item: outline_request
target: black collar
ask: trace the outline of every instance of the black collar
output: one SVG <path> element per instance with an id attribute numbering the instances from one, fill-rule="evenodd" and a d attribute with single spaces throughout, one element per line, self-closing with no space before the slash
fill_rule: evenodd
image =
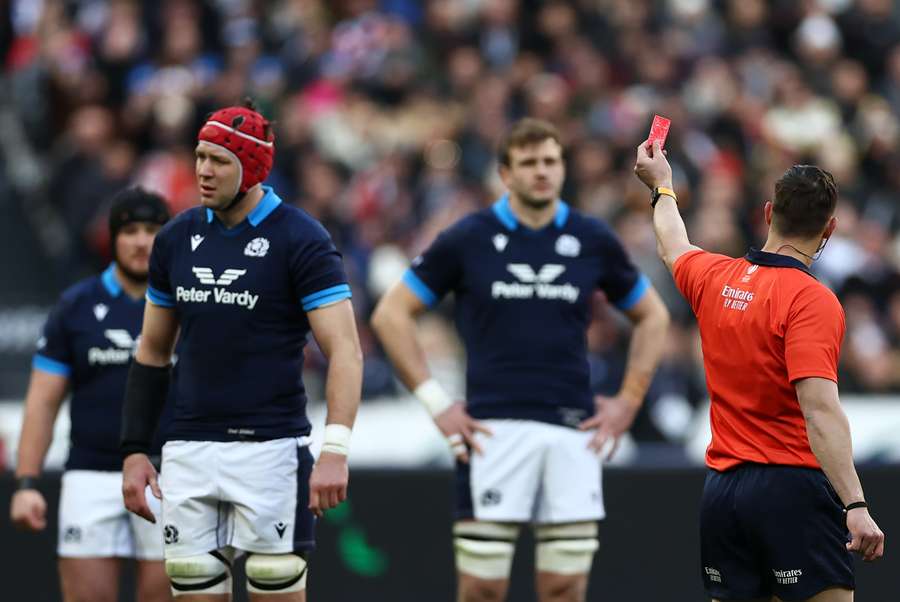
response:
<path id="1" fill-rule="evenodd" d="M 799 269 L 814 278 L 815 276 L 804 263 L 790 256 L 761 251 L 751 247 L 749 251 L 744 258 L 751 263 L 768 267 L 789 268 Z"/>

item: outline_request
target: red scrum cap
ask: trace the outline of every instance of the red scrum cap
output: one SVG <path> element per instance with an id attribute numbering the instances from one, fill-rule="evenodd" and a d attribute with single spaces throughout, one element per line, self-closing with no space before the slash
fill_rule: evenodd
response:
<path id="1" fill-rule="evenodd" d="M 209 116 L 199 132 L 197 140 L 213 144 L 227 151 L 236 159 L 241 171 L 239 183 L 238 194 L 243 194 L 251 187 L 265 180 L 272 168 L 274 149 L 274 135 L 271 130 L 270 123 L 259 113 L 249 108 L 235 106 L 218 110 Z"/>

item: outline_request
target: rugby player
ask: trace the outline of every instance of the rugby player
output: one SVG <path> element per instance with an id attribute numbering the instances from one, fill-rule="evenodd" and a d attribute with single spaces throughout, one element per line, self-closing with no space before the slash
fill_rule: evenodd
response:
<path id="1" fill-rule="evenodd" d="M 844 314 L 838 299 L 808 269 L 835 230 L 836 185 L 830 173 L 811 165 L 794 165 L 775 184 L 774 200 L 765 202 L 764 215 L 770 230 L 764 247 L 737 259 L 703 251 L 689 242 L 672 187 L 672 171 L 657 141 L 650 147 L 645 142 L 638 146 L 635 173 L 650 190 L 659 252 L 698 319 L 711 406 L 712 439 L 705 456 L 709 469 L 701 504 L 701 568 L 706 591 L 715 600 L 846 602 L 853 600 L 854 578 L 851 551 L 870 561 L 882 557 L 885 537 L 872 518 L 852 459 L 849 425 L 840 405 L 837 382 L 839 352 L 845 329 Z"/>
<path id="2" fill-rule="evenodd" d="M 47 504 L 37 485 L 62 400 L 70 393 L 71 443 L 63 477 L 59 510 L 58 565 L 65 602 L 117 602 L 121 559 L 135 558 L 138 602 L 154 602 L 172 599 L 163 567 L 163 537 L 161 525 L 153 525 L 128 513 L 122 503 L 119 440 L 122 397 L 130 363 L 141 326 L 151 247 L 156 233 L 169 218 L 168 206 L 158 195 L 132 187 L 115 195 L 108 219 L 114 262 L 100 275 L 83 280 L 65 291 L 48 319 L 34 359 L 19 447 L 17 468 L 18 488 L 11 502 L 11 518 L 16 525 L 31 532 L 45 529 Z M 158 456 L 160 445 L 158 437 L 149 453 Z M 155 512 L 159 502 L 154 498 L 148 501 Z"/>
<path id="3" fill-rule="evenodd" d="M 346 498 L 348 475 L 346 457 L 361 390 L 362 358 L 343 263 L 326 230 L 302 210 L 284 203 L 271 187 L 261 185 L 273 165 L 274 137 L 269 123 L 251 105 L 222 108 L 209 116 L 199 131 L 195 154 L 201 205 L 177 216 L 158 234 L 151 256 L 147 307 L 140 341 L 127 386 L 122 436 L 124 459 L 123 491 L 128 509 L 151 521 L 156 520 L 143 492 L 147 483 L 162 499 L 166 568 L 175 595 L 187 600 L 227 600 L 231 591 L 231 564 L 235 551 L 248 552 L 245 569 L 251 599 L 305 601 L 308 553 L 314 548 L 314 517 Z M 321 455 L 314 464 L 308 448 L 311 427 L 305 411 L 306 396 L 301 377 L 304 344 L 310 331 L 330 361 L 326 389 L 328 412 Z M 161 483 L 146 455 L 150 434 L 169 383 L 169 356 L 180 328 L 179 369 L 175 383 L 173 424 L 162 453 Z"/>
<path id="4" fill-rule="evenodd" d="M 506 594 L 515 541 L 522 525 L 533 524 L 536 541 L 537 588 L 540 601 L 584 601 L 590 568 L 598 543 L 598 520 L 604 517 L 599 453 L 609 439 L 611 447 L 630 426 L 640 406 L 659 359 L 668 324 L 668 312 L 648 280 L 635 269 L 618 239 L 605 223 L 576 212 L 559 198 L 565 174 L 560 134 L 551 123 L 526 118 L 513 127 L 499 149 L 500 175 L 509 192 L 487 209 L 469 215 L 442 233 L 377 305 L 372 322 L 403 383 L 426 405 L 457 456 L 457 520 L 454 531 L 459 601 L 502 600 Z M 635 324 L 626 374 L 619 393 L 613 398 L 594 398 L 590 390 L 586 343 L 592 297 L 598 289 Z M 415 318 L 450 292 L 455 293 L 457 326 L 467 351 L 467 389 L 465 402 L 454 402 L 431 376 L 415 331 Z"/>

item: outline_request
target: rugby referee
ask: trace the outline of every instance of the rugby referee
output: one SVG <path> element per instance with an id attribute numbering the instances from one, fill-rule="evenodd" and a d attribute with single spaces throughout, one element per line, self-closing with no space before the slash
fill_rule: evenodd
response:
<path id="1" fill-rule="evenodd" d="M 650 188 L 658 251 L 696 315 L 700 331 L 711 406 L 712 440 L 705 456 L 709 471 L 702 496 L 700 520 L 702 573 L 707 593 L 715 600 L 770 600 L 774 596 L 783 601 L 850 602 L 855 588 L 851 551 L 872 562 L 883 555 L 885 537 L 870 515 L 852 459 L 849 425 L 840 406 L 837 383 L 838 358 L 845 328 L 843 310 L 837 298 L 808 269 L 835 229 L 836 188 L 832 175 L 812 165 L 794 165 L 776 182 L 774 201 L 765 202 L 765 219 L 770 228 L 765 246 L 737 259 L 706 252 L 689 242 L 672 187 L 672 171 L 657 141 L 650 148 L 645 141 L 638 147 L 635 174 Z"/>

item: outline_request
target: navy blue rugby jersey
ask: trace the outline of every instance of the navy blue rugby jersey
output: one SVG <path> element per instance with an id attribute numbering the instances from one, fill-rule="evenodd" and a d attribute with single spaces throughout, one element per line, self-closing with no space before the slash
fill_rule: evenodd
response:
<path id="1" fill-rule="evenodd" d="M 596 289 L 602 290 L 610 301 L 623 311 L 632 308 L 649 289 L 649 281 L 636 270 L 617 238 L 603 222 L 576 212 L 560 200 L 554 221 L 538 231 L 518 223 L 510 207 L 506 195 L 487 209 L 471 214 L 440 234 L 404 275 L 404 283 L 429 307 L 450 291 L 455 294 L 455 321 L 467 351 L 467 407 L 472 417 L 526 419 L 572 426 L 594 413 L 586 345 L 586 331 L 591 318 L 591 300 Z"/>
<path id="2" fill-rule="evenodd" d="M 115 275 L 114 268 L 111 264 L 101 275 L 82 280 L 66 290 L 48 318 L 33 361 L 33 367 L 38 370 L 67 377 L 70 385 L 71 444 L 66 468 L 70 470 L 121 471 L 122 461 L 119 445 L 122 405 L 128 370 L 142 324 L 144 299 L 133 299 L 124 292 Z M 158 454 L 171 415 L 168 406 L 159 425 L 152 453 Z"/>
<path id="3" fill-rule="evenodd" d="M 154 305 L 175 308 L 180 325 L 179 361 L 174 398 L 174 421 L 168 440 L 262 440 L 309 434 L 310 424 L 305 413 L 306 397 L 302 381 L 303 351 L 310 329 L 307 312 L 352 296 L 340 257 L 324 227 L 300 209 L 284 204 L 270 187 L 263 186 L 264 197 L 241 223 L 228 230 L 211 210 L 198 207 L 185 211 L 168 223 L 156 237 L 150 261 L 150 276 L 147 297 Z"/>

